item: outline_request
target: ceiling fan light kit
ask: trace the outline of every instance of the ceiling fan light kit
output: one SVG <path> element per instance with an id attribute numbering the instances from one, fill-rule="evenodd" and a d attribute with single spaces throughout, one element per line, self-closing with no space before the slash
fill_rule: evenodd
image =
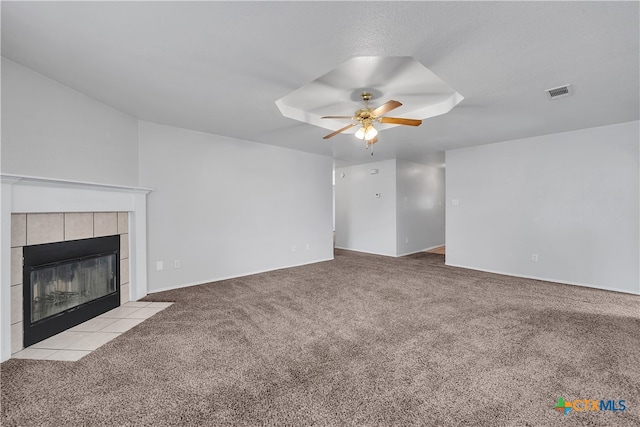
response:
<path id="1" fill-rule="evenodd" d="M 380 116 L 402 105 L 399 101 L 390 100 L 374 110 L 370 109 L 368 103 L 372 96 L 370 92 L 362 92 L 361 97 L 365 104 L 365 108 L 357 110 L 353 116 L 323 116 L 322 119 L 347 119 L 357 121 L 353 125 L 360 126 L 354 136 L 357 138 L 365 141 L 365 148 L 368 148 L 377 142 L 378 131 L 372 124 L 376 121 L 381 122 L 382 118 L 387 123 L 415 126 L 419 126 L 423 121 L 416 119 L 406 119 L 390 117 L 382 117 Z M 344 127 L 325 136 L 324 139 L 328 139 L 352 127 L 353 126 Z"/>
<path id="2" fill-rule="evenodd" d="M 284 116 L 332 130 L 322 138 L 327 139 L 343 133 L 354 133 L 356 138 L 365 141 L 365 148 L 369 148 L 378 141 L 380 131 L 397 126 L 420 126 L 423 119 L 445 114 L 462 101 L 463 97 L 432 72 L 412 57 L 356 57 L 275 102 Z M 406 98 L 403 109 L 404 114 L 420 118 L 386 117 L 387 113 L 403 105 L 400 101 L 390 100 L 375 108 L 369 108 L 369 101 L 375 97 L 379 98 L 384 95 L 394 94 Z M 352 115 L 326 115 L 327 112 L 335 111 L 343 114 L 351 108 L 357 93 L 364 104 L 364 108 L 359 109 Z M 343 126 L 339 121 L 352 120 L 350 124 Z"/>
<path id="3" fill-rule="evenodd" d="M 359 139 L 365 139 L 365 129 L 366 128 L 362 127 L 355 133 L 355 137 Z"/>
<path id="4" fill-rule="evenodd" d="M 378 131 L 371 125 L 365 129 L 364 135 L 362 139 L 368 140 L 372 140 L 376 135 L 377 137 Z"/>

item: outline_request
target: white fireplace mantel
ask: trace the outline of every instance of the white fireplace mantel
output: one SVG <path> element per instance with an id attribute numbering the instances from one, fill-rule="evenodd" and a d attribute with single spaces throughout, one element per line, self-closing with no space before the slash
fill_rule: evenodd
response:
<path id="1" fill-rule="evenodd" d="M 147 295 L 146 243 L 146 196 L 152 189 L 37 177 L 7 174 L 1 174 L 0 211 L 1 226 L 0 235 L 0 361 L 8 360 L 11 355 L 11 213 L 93 212 L 129 212 L 130 300 L 135 301 Z"/>

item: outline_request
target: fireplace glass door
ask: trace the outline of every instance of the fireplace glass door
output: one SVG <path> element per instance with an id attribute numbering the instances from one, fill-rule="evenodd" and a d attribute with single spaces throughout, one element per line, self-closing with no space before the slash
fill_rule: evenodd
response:
<path id="1" fill-rule="evenodd" d="M 26 347 L 79 324 L 119 306 L 120 302 L 120 235 L 27 246 L 23 248 L 23 314 L 24 346 Z"/>
<path id="2" fill-rule="evenodd" d="M 44 266 L 37 267 L 31 273 L 32 299 L 31 322 L 35 322 L 65 311 L 69 309 L 110 294 L 116 291 L 116 255 L 112 254 L 102 255 Z"/>

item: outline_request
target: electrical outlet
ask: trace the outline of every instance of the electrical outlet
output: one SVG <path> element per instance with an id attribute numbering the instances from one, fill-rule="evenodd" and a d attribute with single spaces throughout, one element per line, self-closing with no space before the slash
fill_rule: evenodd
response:
<path id="1" fill-rule="evenodd" d="M 405 243 L 409 243 L 409 238 L 407 237 L 405 237 Z"/>
<path id="2" fill-rule="evenodd" d="M 157 261 L 156 264 L 156 270 L 159 271 L 163 270 L 164 269 L 163 262 L 164 261 Z"/>
<path id="3" fill-rule="evenodd" d="M 292 246 L 292 252 L 296 252 L 297 251 L 297 247 L 296 246 Z"/>
<path id="4" fill-rule="evenodd" d="M 306 246 L 306 250 L 310 250 L 310 243 L 307 243 Z"/>
<path id="5" fill-rule="evenodd" d="M 174 268 L 177 269 L 181 267 L 181 261 L 179 260 L 175 260 L 174 263 Z"/>
<path id="6" fill-rule="evenodd" d="M 452 205 L 456 206 L 459 205 L 459 200 L 457 199 L 452 199 Z"/>
<path id="7" fill-rule="evenodd" d="M 538 254 L 532 254 L 531 257 L 531 261 L 534 262 L 538 262 Z"/>

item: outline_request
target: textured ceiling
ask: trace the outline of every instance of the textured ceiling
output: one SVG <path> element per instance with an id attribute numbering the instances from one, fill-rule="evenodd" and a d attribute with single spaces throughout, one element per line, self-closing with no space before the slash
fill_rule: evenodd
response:
<path id="1" fill-rule="evenodd" d="M 2 55 L 131 115 L 145 120 L 335 157 L 338 166 L 396 157 L 426 163 L 436 161 L 443 150 L 629 121 L 639 119 L 639 2 L 49 2 L 2 2 Z M 350 134 L 322 140 L 327 130 L 282 116 L 274 102 L 356 56 L 412 56 L 466 98 L 448 114 L 428 119 L 418 128 L 398 127 L 386 130 L 373 159 Z M 551 102 L 543 90 L 571 83 L 574 94 Z M 371 75 L 371 87 L 394 75 Z M 354 112 L 360 104 L 353 100 Z M 400 108 L 394 116 L 403 116 Z"/>

